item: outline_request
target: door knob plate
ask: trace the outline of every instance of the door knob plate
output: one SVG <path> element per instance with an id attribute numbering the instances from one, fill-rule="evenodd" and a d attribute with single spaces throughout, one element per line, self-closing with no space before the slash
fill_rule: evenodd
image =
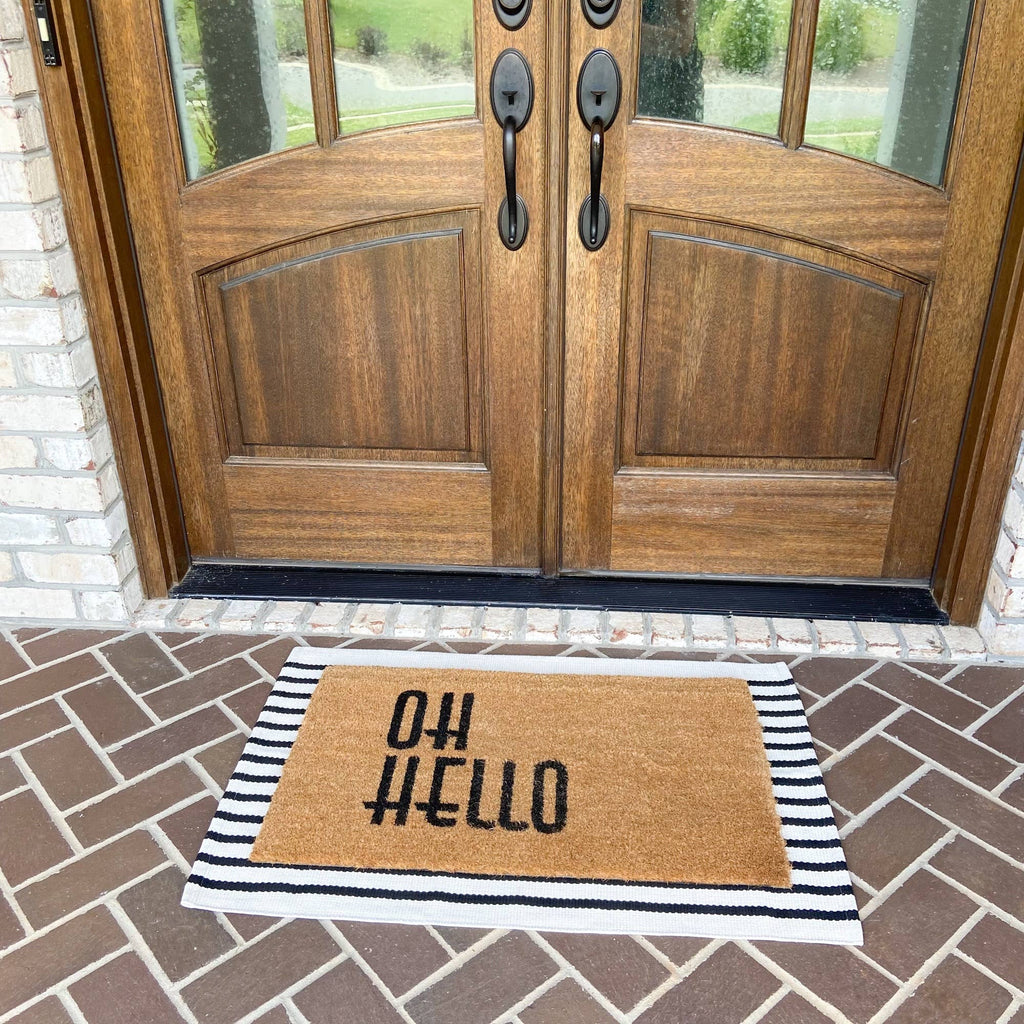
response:
<path id="1" fill-rule="evenodd" d="M 492 71 L 490 86 L 490 96 L 493 114 L 501 126 L 508 117 L 512 117 L 516 132 L 520 131 L 528 121 L 532 110 L 534 91 L 532 75 L 525 57 L 517 49 L 505 49 L 497 58 Z"/>
<path id="2" fill-rule="evenodd" d="M 622 93 L 620 70 L 610 51 L 600 48 L 589 53 L 582 64 L 577 83 L 577 102 L 579 113 L 586 127 L 590 129 L 595 120 L 600 118 L 605 128 L 610 128 L 618 112 Z"/>

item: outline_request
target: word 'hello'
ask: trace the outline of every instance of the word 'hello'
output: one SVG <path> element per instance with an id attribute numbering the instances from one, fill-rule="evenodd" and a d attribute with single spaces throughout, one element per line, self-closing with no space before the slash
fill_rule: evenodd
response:
<path id="1" fill-rule="evenodd" d="M 564 828 L 567 820 L 568 772 L 564 764 L 556 760 L 542 761 L 533 766 L 532 792 L 530 821 L 513 819 L 517 764 L 509 760 L 503 761 L 500 797 L 496 817 L 490 818 L 483 816 L 481 806 L 487 770 L 487 759 L 473 758 L 463 819 L 470 828 L 487 830 L 497 828 L 517 833 L 532 828 L 542 834 L 557 833 Z M 468 757 L 438 756 L 434 757 L 428 799 L 414 801 L 414 792 L 422 758 L 411 754 L 406 760 L 397 797 L 392 794 L 398 768 L 399 755 L 389 754 L 385 758 L 376 798 L 363 803 L 372 813 L 371 824 L 383 825 L 387 812 L 394 812 L 394 825 L 405 826 L 411 809 L 424 813 L 426 823 L 444 828 L 457 826 L 462 804 L 449 798 L 457 785 L 465 792 Z M 387 738 L 388 747 L 402 751 L 418 746 L 424 736 L 432 738 L 432 749 L 445 750 L 451 740 L 454 751 L 467 750 L 475 694 L 463 693 L 457 726 L 451 725 L 456 695 L 448 691 L 442 695 L 436 729 L 423 729 L 429 699 L 427 693 L 419 690 L 406 690 L 396 700 Z M 546 783 L 549 773 L 554 777 L 554 805 L 549 815 Z M 447 800 L 442 793 L 447 782 L 450 792 Z"/>

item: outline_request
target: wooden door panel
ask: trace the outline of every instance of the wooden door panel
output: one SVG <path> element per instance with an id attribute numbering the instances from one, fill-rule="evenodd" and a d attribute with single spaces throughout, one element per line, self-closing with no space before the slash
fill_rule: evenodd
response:
<path id="1" fill-rule="evenodd" d="M 233 513 L 234 541 L 238 556 L 259 559 L 310 560 L 310 551 L 317 552 L 316 560 L 360 563 L 487 565 L 493 561 L 491 475 L 481 466 L 427 467 L 423 466 L 310 464 L 297 461 L 265 465 L 247 461 L 246 466 L 230 462 L 225 466 L 225 480 Z"/>
<path id="2" fill-rule="evenodd" d="M 630 221 L 620 465 L 698 468 L 892 471 L 899 422 L 925 290 L 919 282 L 833 250 L 764 232 L 687 219 L 633 212 Z"/>
<path id="3" fill-rule="evenodd" d="M 892 479 L 815 478 L 727 475 L 638 473 L 631 471 L 617 474 L 614 480 L 613 521 L 610 566 L 613 570 L 675 573 L 684 565 L 687 572 L 735 574 L 739 565 L 746 575 L 835 575 L 862 577 L 881 576 L 896 486 Z"/>
<path id="4" fill-rule="evenodd" d="M 478 212 L 466 212 L 386 221 L 293 243 L 202 276 L 230 454 L 263 457 L 483 461 L 482 324 Z M 317 311 L 315 316 L 296 316 L 296 310 Z"/>

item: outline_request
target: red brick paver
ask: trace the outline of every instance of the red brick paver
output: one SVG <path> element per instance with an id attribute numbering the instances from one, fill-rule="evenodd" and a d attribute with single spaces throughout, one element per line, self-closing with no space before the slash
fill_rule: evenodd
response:
<path id="1" fill-rule="evenodd" d="M 1024 672 L 1018 667 L 877 661 L 865 658 L 792 658 L 862 907 L 867 944 L 860 950 L 796 944 L 736 943 L 694 938 L 592 936 L 280 920 L 184 910 L 178 901 L 186 872 L 271 681 L 293 643 L 366 646 L 362 639 L 23 629 L 0 638 L 0 1024 L 171 1024 L 648 1024 L 1024 1024 Z M 676 651 L 569 646 L 563 643 L 515 645 L 521 653 L 680 657 Z M 421 642 L 374 637 L 373 647 L 510 651 L 475 641 Z"/>

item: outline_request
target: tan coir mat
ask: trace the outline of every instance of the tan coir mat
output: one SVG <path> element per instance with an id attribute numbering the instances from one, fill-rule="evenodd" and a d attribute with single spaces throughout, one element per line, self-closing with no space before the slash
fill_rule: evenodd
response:
<path id="1" fill-rule="evenodd" d="M 730 678 L 649 678 L 361 665 L 328 666 L 314 692 L 250 855 L 253 862 L 509 875 L 789 887 L 790 871 L 760 727 L 746 680 Z"/>

